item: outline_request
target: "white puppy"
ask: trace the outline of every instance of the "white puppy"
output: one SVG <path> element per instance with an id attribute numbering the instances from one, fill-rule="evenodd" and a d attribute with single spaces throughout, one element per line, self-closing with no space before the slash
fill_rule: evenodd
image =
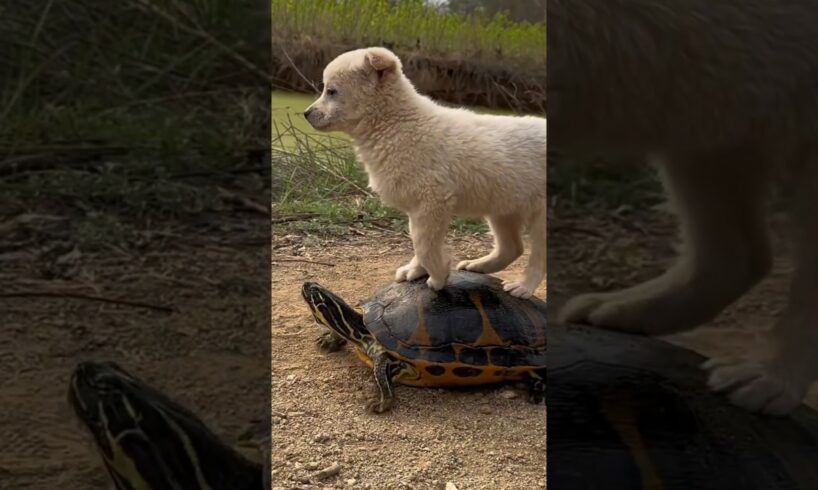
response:
<path id="1" fill-rule="evenodd" d="M 486 217 L 495 237 L 494 250 L 484 257 L 460 262 L 456 268 L 491 274 L 504 269 L 523 253 L 522 232 L 527 227 L 532 248 L 528 265 L 521 278 L 505 282 L 504 288 L 517 297 L 530 297 L 544 278 L 546 271 L 546 124 L 545 118 L 483 115 L 463 109 L 445 107 L 418 93 L 403 72 L 399 57 L 385 48 L 375 47 L 347 52 L 334 59 L 325 69 L 323 75 L 324 89 L 319 99 L 306 110 L 305 116 L 315 129 L 346 132 L 352 138 L 358 156 L 369 176 L 369 185 L 384 202 L 407 213 L 415 254 L 411 261 L 396 271 L 396 281 L 412 280 L 428 275 L 427 285 L 436 290 L 443 288 L 449 273 L 449 259 L 444 250 L 444 241 L 452 216 Z"/>
<path id="2" fill-rule="evenodd" d="M 560 319 L 651 335 L 662 335 L 692 329 L 714 318 L 768 275 L 774 258 L 767 223 L 767 201 L 775 180 L 781 180 L 782 197 L 791 221 L 792 281 L 787 305 L 781 312 L 774 326 L 749 353 L 706 362 L 711 389 L 727 393 L 734 403 L 750 410 L 782 415 L 798 407 L 811 384 L 818 378 L 818 138 L 818 52 L 814 47 L 818 34 L 818 4 L 813 0 L 548 0 L 548 107 L 552 146 L 562 154 L 623 156 L 650 155 L 659 168 L 681 223 L 683 245 L 679 259 L 660 276 L 622 290 L 586 293 L 570 300 L 562 310 Z"/>

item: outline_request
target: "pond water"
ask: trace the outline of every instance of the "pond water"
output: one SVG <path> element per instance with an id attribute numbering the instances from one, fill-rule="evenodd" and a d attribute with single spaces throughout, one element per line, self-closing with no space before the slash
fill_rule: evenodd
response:
<path id="1" fill-rule="evenodd" d="M 293 133 L 306 133 L 319 138 L 348 140 L 348 136 L 338 132 L 322 133 L 313 129 L 303 116 L 304 110 L 318 97 L 312 94 L 277 91 L 273 90 L 271 98 L 272 118 L 272 130 L 273 138 L 285 146 L 290 146 L 296 137 Z M 514 114 L 509 111 L 479 107 L 470 107 L 475 111 L 483 113 L 498 114 Z"/>

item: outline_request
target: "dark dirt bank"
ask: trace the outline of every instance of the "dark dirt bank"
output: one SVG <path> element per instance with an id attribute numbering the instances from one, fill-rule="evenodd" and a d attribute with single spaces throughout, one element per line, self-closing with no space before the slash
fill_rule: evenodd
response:
<path id="1" fill-rule="evenodd" d="M 491 63 L 474 59 L 451 58 L 392 47 L 385 41 L 384 46 L 392 48 L 402 59 L 406 73 L 420 91 L 435 99 L 461 105 L 473 105 L 532 113 L 545 113 L 545 66 L 534 66 L 497 54 L 497 61 Z M 347 46 L 322 46 L 305 39 L 298 42 L 274 42 L 272 66 L 273 82 L 275 88 L 309 93 L 320 82 L 323 69 L 335 56 L 357 47 Z"/>

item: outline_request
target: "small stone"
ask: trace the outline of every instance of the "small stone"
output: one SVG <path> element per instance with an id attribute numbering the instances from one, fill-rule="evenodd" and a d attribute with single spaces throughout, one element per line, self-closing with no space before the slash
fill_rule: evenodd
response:
<path id="1" fill-rule="evenodd" d="M 325 433 L 322 433 L 315 436 L 314 441 L 315 442 L 323 444 L 328 442 L 332 439 L 330 435 Z"/>
<path id="2" fill-rule="evenodd" d="M 484 414 L 491 414 L 492 412 L 491 408 L 489 406 L 485 405 L 484 405 L 480 407 L 480 412 Z"/>
<path id="3" fill-rule="evenodd" d="M 354 486 L 356 483 L 356 479 L 352 478 L 346 480 L 346 485 L 349 486 Z"/>
<path id="4" fill-rule="evenodd" d="M 453 483 L 451 482 L 447 482 L 445 486 L 445 490 L 458 490 L 457 486 Z"/>
<path id="5" fill-rule="evenodd" d="M 304 467 L 306 470 L 311 471 L 317 470 L 319 467 L 319 463 L 314 461 L 312 461 L 305 464 Z"/>
<path id="6" fill-rule="evenodd" d="M 290 375 L 287 375 L 285 379 L 286 379 L 287 383 L 292 384 L 296 381 L 296 375 L 292 374 L 288 374 Z"/>
<path id="7" fill-rule="evenodd" d="M 518 397 L 519 396 L 517 392 L 512 390 L 505 390 L 500 393 L 500 395 L 505 399 L 514 399 Z"/>

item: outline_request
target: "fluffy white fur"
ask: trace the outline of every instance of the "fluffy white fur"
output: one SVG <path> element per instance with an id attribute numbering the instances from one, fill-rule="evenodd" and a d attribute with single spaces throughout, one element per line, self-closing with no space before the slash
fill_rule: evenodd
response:
<path id="1" fill-rule="evenodd" d="M 773 259 L 767 227 L 767 199 L 775 176 L 782 179 L 791 221 L 794 268 L 788 302 L 773 328 L 752 353 L 706 363 L 711 388 L 727 393 L 734 403 L 753 411 L 784 415 L 798 406 L 811 383 L 818 377 L 818 126 L 818 91 L 815 87 L 818 58 L 813 42 L 818 36 L 818 9 L 814 0 L 548 0 L 548 107 L 553 148 L 564 154 L 570 151 L 628 155 L 652 153 L 680 218 L 684 246 L 677 262 L 659 277 L 620 291 L 582 294 L 567 302 L 561 313 L 562 320 L 655 335 L 692 329 L 716 316 L 768 274 Z"/>
<path id="2" fill-rule="evenodd" d="M 376 47 L 347 52 L 337 57 L 324 69 L 324 93 L 304 112 L 308 120 L 316 129 L 343 131 L 353 139 L 357 155 L 368 173 L 370 186 L 385 203 L 408 214 L 415 256 L 396 272 L 396 281 L 412 280 L 428 275 L 427 284 L 437 291 L 444 286 L 450 270 L 449 258 L 444 249 L 444 241 L 452 216 L 486 217 L 495 237 L 494 250 L 484 257 L 460 262 L 456 268 L 491 274 L 504 269 L 523 253 L 522 233 L 528 228 L 532 247 L 529 262 L 522 277 L 504 282 L 505 289 L 517 297 L 530 297 L 544 278 L 546 271 L 546 124 L 545 118 L 483 115 L 464 109 L 445 107 L 418 93 L 403 72 L 399 58 L 388 49 Z"/>

